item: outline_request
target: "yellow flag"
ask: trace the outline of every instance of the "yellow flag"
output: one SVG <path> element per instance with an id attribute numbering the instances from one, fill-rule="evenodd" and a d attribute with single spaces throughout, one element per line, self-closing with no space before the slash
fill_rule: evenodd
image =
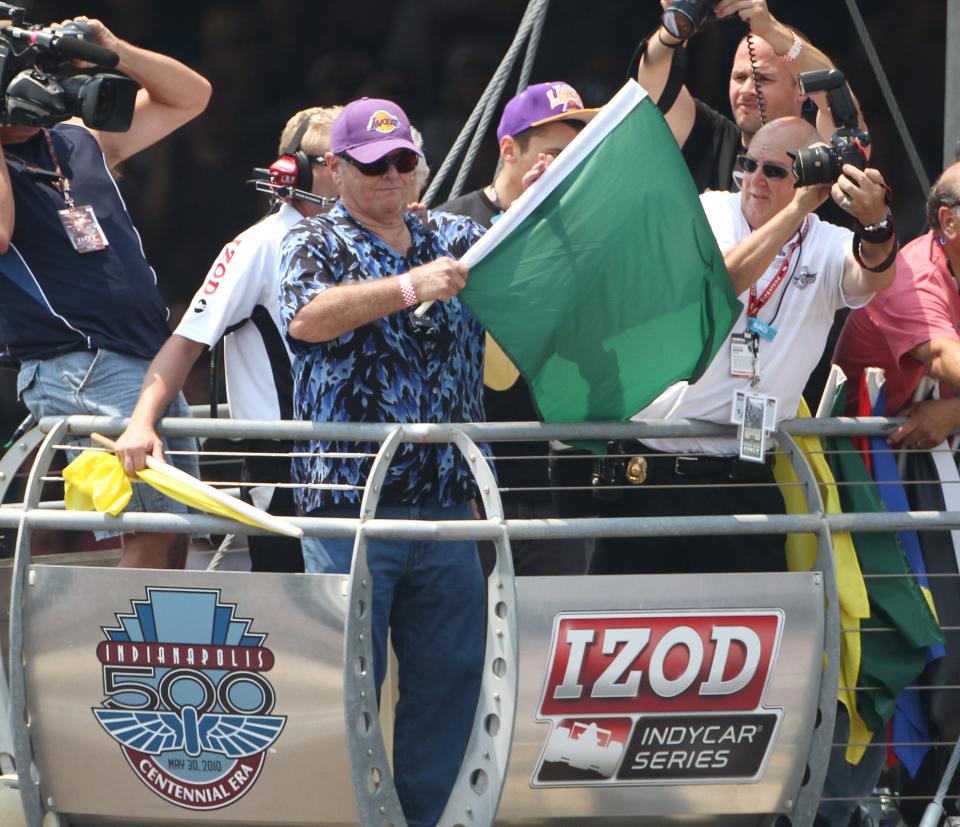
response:
<path id="1" fill-rule="evenodd" d="M 300 528 L 212 487 L 177 468 L 148 455 L 146 459 L 147 467 L 137 472 L 137 477 L 176 501 L 201 511 L 235 520 L 248 525 L 299 538 L 303 533 Z M 96 510 L 117 516 L 128 503 L 132 494 L 132 489 L 120 462 L 113 453 L 88 450 L 81 453 L 79 457 L 64 469 L 66 508 L 73 510 Z M 113 447 L 113 443 L 97 434 L 91 434 L 93 440 Z"/>
<path id="2" fill-rule="evenodd" d="M 484 385 L 494 391 L 504 391 L 513 386 L 519 376 L 519 371 L 495 340 L 487 332 L 485 346 L 484 377 Z"/>
<path id="3" fill-rule="evenodd" d="M 89 511 L 94 510 L 117 516 L 125 508 L 132 496 L 132 487 L 120 463 L 114 455 L 99 451 L 86 450 L 64 468 L 62 474 L 65 481 L 64 506 L 69 510 Z"/>
<path id="4" fill-rule="evenodd" d="M 861 659 L 860 620 L 871 616 L 866 589 L 850 533 L 834 533 L 832 537 L 839 602 L 839 620 L 842 631 L 840 637 L 840 686 L 853 688 L 857 685 Z M 827 513 L 841 513 L 839 494 L 818 437 L 794 437 L 814 472 Z M 789 459 L 784 454 L 778 454 L 774 471 L 789 514 L 808 514 L 805 495 Z M 873 736 L 857 712 L 854 690 L 840 689 L 837 696 L 848 710 L 850 719 L 850 735 L 846 755 L 847 761 L 854 764 L 859 762 L 865 752 L 866 746 L 850 746 L 868 744 Z M 789 534 L 786 543 L 788 566 L 791 571 L 809 571 L 814 564 L 817 550 L 816 537 L 811 534 Z M 809 418 L 810 414 L 805 402 L 801 401 L 798 417 Z"/>

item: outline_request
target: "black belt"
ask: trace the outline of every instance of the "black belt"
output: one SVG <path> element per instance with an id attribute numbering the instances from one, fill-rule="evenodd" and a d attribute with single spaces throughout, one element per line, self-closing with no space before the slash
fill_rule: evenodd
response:
<path id="1" fill-rule="evenodd" d="M 594 459 L 593 487 L 659 484 L 698 478 L 747 482 L 769 480 L 774 462 L 774 453 L 768 453 L 763 463 L 750 462 L 734 456 L 696 455 L 676 455 L 657 452 L 635 440 L 620 440 L 607 443 L 607 452 L 610 456 Z"/>

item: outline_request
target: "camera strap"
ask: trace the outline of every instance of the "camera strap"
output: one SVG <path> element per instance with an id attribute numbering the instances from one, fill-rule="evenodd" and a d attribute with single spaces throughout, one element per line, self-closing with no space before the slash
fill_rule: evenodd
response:
<path id="1" fill-rule="evenodd" d="M 752 318 L 756 319 L 760 311 L 769 301 L 786 278 L 794 253 L 801 248 L 807 228 L 808 219 L 805 219 L 799 231 L 797 240 L 785 251 L 783 260 L 774 277 L 758 297 L 756 284 L 750 286 L 747 314 L 748 319 Z"/>
<path id="2" fill-rule="evenodd" d="M 70 191 L 69 180 L 63 173 L 58 158 L 55 148 L 53 139 L 48 129 L 42 130 L 48 148 L 49 154 L 53 163 L 55 172 L 58 177 L 58 181 L 54 185 L 61 193 L 68 208 L 74 208 L 75 205 Z"/>
<path id="3" fill-rule="evenodd" d="M 673 107 L 685 81 L 687 61 L 687 52 L 683 43 L 678 43 L 679 48 L 672 48 L 670 69 L 665 85 L 656 103 L 661 112 L 665 115 Z M 649 38 L 655 36 L 659 31 L 659 27 L 654 33 L 640 42 L 630 62 L 628 69 L 628 79 L 635 79 L 639 70 L 639 65 L 647 51 Z"/>
<path id="4" fill-rule="evenodd" d="M 44 128 L 43 133 L 58 180 L 54 185 L 60 192 L 66 204 L 66 208 L 58 211 L 58 215 L 70 242 L 76 252 L 83 254 L 100 251 L 110 245 L 91 205 L 76 205 L 71 194 L 69 179 L 62 171 L 51 134 Z"/>

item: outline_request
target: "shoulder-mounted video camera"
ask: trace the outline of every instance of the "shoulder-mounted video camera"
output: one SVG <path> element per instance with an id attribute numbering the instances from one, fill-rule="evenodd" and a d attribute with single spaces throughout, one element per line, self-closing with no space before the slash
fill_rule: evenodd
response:
<path id="1" fill-rule="evenodd" d="M 85 125 L 99 130 L 121 132 L 130 129 L 138 83 L 121 75 L 105 73 L 77 73 L 70 61 L 81 60 L 106 68 L 113 68 L 120 62 L 117 54 L 92 42 L 92 31 L 85 24 L 72 22 L 59 27 L 44 27 L 24 23 L 25 8 L 0 3 L 0 16 L 10 20 L 9 24 L 0 25 L 0 124 L 49 127 L 73 117 L 81 117 Z"/>
<path id="2" fill-rule="evenodd" d="M 870 143 L 869 133 L 859 129 L 857 109 L 843 73 L 836 69 L 805 72 L 798 76 L 801 94 L 825 91 L 836 130 L 830 138 L 830 146 L 817 146 L 788 151 L 793 160 L 793 171 L 796 178 L 795 187 L 830 183 L 839 179 L 844 164 L 850 164 L 862 170 L 866 168 L 867 160 L 866 148 Z"/>

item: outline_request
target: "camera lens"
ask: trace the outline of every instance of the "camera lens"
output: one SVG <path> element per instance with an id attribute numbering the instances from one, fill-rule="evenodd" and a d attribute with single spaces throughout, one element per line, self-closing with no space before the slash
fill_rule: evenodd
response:
<path id="1" fill-rule="evenodd" d="M 840 167 L 837 162 L 835 150 L 831 147 L 821 146 L 813 146 L 788 152 L 794 159 L 792 167 L 797 180 L 796 187 L 833 182 L 838 176 Z"/>
<path id="2" fill-rule="evenodd" d="M 685 40 L 693 36 L 702 26 L 708 17 L 713 4 L 713 0 L 675 0 L 664 11 L 662 17 L 662 24 L 672 36 Z"/>

